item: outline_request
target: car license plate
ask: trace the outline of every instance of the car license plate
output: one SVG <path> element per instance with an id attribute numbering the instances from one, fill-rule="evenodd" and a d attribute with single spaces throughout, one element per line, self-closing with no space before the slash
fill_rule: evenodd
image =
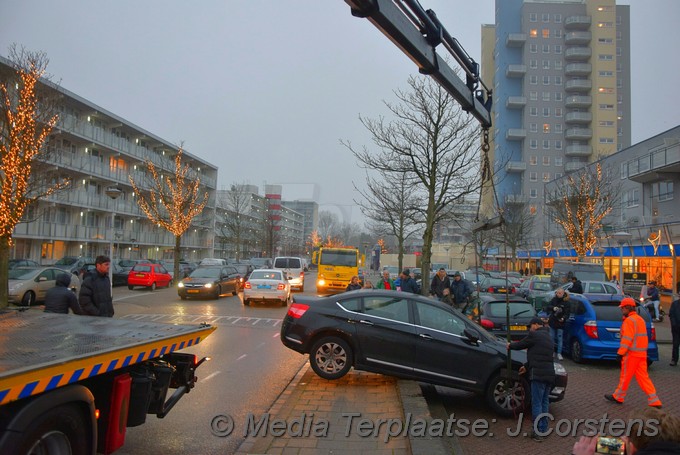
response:
<path id="1" fill-rule="evenodd" d="M 527 327 L 523 325 L 511 325 L 510 327 L 510 331 L 522 331 L 526 330 Z"/>
<path id="2" fill-rule="evenodd" d="M 143 278 L 145 275 L 141 273 L 138 273 L 134 276 L 141 278 Z"/>
<path id="3" fill-rule="evenodd" d="M 199 290 L 187 290 L 188 293 L 196 294 L 200 292 Z"/>
<path id="4" fill-rule="evenodd" d="M 271 289 L 271 286 L 269 285 L 258 285 L 257 288 L 260 289 Z"/>
<path id="5" fill-rule="evenodd" d="M 500 289 L 499 288 L 498 293 L 506 293 L 506 290 L 504 289 Z"/>

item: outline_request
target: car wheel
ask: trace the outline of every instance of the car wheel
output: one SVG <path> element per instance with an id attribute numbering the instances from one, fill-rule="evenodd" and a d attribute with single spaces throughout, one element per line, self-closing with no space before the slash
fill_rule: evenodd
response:
<path id="1" fill-rule="evenodd" d="M 152 291 L 155 291 L 157 288 L 156 282 L 153 282 L 150 287 L 151 292 Z"/>
<path id="2" fill-rule="evenodd" d="M 63 454 L 84 455 L 89 453 L 88 441 L 93 437 L 87 429 L 89 425 L 82 411 L 74 405 L 62 405 L 47 411 L 36 417 L 25 430 L 21 446 L 15 448 L 18 453 Z"/>
<path id="3" fill-rule="evenodd" d="M 128 285 L 128 289 L 131 290 L 133 290 L 134 286 L 130 285 Z"/>
<path id="4" fill-rule="evenodd" d="M 23 296 L 21 300 L 21 305 L 24 306 L 30 306 L 35 303 L 36 299 L 36 294 L 32 291 L 27 291 Z"/>
<path id="5" fill-rule="evenodd" d="M 579 340 L 575 338 L 572 342 L 571 347 L 571 356 L 572 360 L 576 363 L 582 363 L 583 361 L 583 357 L 582 346 Z"/>
<path id="6" fill-rule="evenodd" d="M 245 298 L 244 297 L 243 302 L 244 306 L 250 306 L 250 300 Z"/>
<path id="7" fill-rule="evenodd" d="M 521 412 L 529 406 L 529 402 L 528 385 L 526 381 L 516 379 L 512 379 L 508 382 L 506 378 L 499 374 L 491 380 L 486 391 L 486 400 L 491 409 L 496 413 L 504 417 L 511 417 Z"/>
<path id="8" fill-rule="evenodd" d="M 219 299 L 221 294 L 222 294 L 221 290 L 221 286 L 218 285 L 215 290 L 215 295 L 214 293 L 213 298 L 218 300 Z"/>
<path id="9" fill-rule="evenodd" d="M 180 295 L 181 300 L 187 300 L 187 297 L 184 295 Z"/>
<path id="10" fill-rule="evenodd" d="M 315 373 L 322 378 L 330 380 L 339 379 L 348 373 L 353 363 L 353 355 L 350 347 L 343 339 L 336 337 L 324 337 L 315 342 L 310 352 L 310 364 Z"/>
<path id="11" fill-rule="evenodd" d="M 240 285 L 236 284 L 233 291 L 232 290 L 232 295 L 235 296 L 238 294 L 239 290 L 239 286 Z"/>

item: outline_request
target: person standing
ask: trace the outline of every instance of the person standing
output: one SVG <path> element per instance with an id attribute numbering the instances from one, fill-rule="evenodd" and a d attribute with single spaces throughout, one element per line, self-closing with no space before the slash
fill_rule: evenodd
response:
<path id="1" fill-rule="evenodd" d="M 635 312 L 635 302 L 630 296 L 621 300 L 620 306 L 623 317 L 623 321 L 620 331 L 621 339 L 619 348 L 617 352 L 617 359 L 621 361 L 621 370 L 619 383 L 615 392 L 604 396 L 606 400 L 619 404 L 623 403 L 633 376 L 647 396 L 649 406 L 661 408 L 662 404 L 656 393 L 655 388 L 647 373 L 647 361 L 648 339 L 646 325 L 644 319 Z"/>
<path id="2" fill-rule="evenodd" d="M 527 349 L 527 364 L 520 369 L 520 374 L 525 374 L 530 383 L 533 424 L 532 439 L 539 441 L 543 440 L 548 429 L 549 395 L 555 380 L 555 374 L 553 358 L 553 345 L 550 334 L 540 318 L 533 318 L 530 322 L 530 333 L 521 340 L 507 344 L 507 348 L 511 350 L 520 350 Z"/>
<path id="3" fill-rule="evenodd" d="M 582 282 L 575 276 L 571 277 L 572 285 L 568 290 L 572 293 L 579 294 L 583 294 L 583 289 Z"/>
<path id="4" fill-rule="evenodd" d="M 680 338 L 680 296 L 678 299 L 672 302 L 669 311 L 669 317 L 671 326 L 672 340 L 672 358 L 669 366 L 677 366 L 679 358 Z"/>
<path id="5" fill-rule="evenodd" d="M 453 281 L 451 284 L 451 294 L 453 298 L 455 307 L 459 308 L 463 307 L 473 292 L 472 288 L 466 280 L 462 279 L 460 272 L 455 272 Z"/>
<path id="6" fill-rule="evenodd" d="M 419 294 L 420 290 L 418 285 L 415 279 L 410 276 L 410 269 L 404 269 L 401 274 L 401 281 L 400 288 L 401 286 L 401 291 L 415 294 Z"/>
<path id="7" fill-rule="evenodd" d="M 375 287 L 376 289 L 395 290 L 397 290 L 396 289 L 394 281 L 390 278 L 390 274 L 388 270 L 383 270 L 382 274 L 382 278 L 378 281 Z"/>
<path id="8" fill-rule="evenodd" d="M 650 281 L 646 292 L 649 303 L 653 304 L 654 310 L 654 322 L 659 322 L 659 318 L 660 296 L 658 288 L 656 286 L 656 281 Z"/>
<path id="9" fill-rule="evenodd" d="M 432 279 L 429 292 L 430 292 L 430 295 L 438 297 L 438 299 L 443 301 L 448 297 L 450 301 L 450 288 L 451 284 L 446 272 L 445 268 L 441 267 L 437 272 Z"/>
<path id="10" fill-rule="evenodd" d="M 44 312 L 49 313 L 53 313 L 68 314 L 70 308 L 74 314 L 79 315 L 83 313 L 78 301 L 77 297 L 74 292 L 70 289 L 71 278 L 71 274 L 66 272 L 59 274 L 56 278 L 56 285 L 47 291 L 45 299 L 45 307 Z"/>
<path id="11" fill-rule="evenodd" d="M 79 298 L 81 307 L 84 315 L 107 317 L 112 317 L 114 313 L 111 290 L 111 283 L 109 279 L 110 258 L 106 256 L 98 256 L 95 261 L 95 272 L 93 273 L 84 280 L 81 286 Z"/>
<path id="12" fill-rule="evenodd" d="M 352 276 L 351 280 L 347 287 L 346 286 L 346 291 L 360 290 L 363 287 L 360 285 L 358 276 L 354 275 L 356 276 Z"/>
<path id="13" fill-rule="evenodd" d="M 548 315 L 548 324 L 550 328 L 550 334 L 553 341 L 557 359 L 563 360 L 562 353 L 564 328 L 570 313 L 570 304 L 567 292 L 563 288 L 559 288 L 555 291 L 555 295 L 544 310 Z"/>

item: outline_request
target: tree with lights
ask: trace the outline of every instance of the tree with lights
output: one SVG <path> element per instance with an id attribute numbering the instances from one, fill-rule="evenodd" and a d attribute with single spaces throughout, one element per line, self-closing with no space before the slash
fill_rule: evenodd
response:
<path id="1" fill-rule="evenodd" d="M 10 48 L 10 58 L 16 70 L 13 80 L 0 83 L 1 116 L 0 121 L 0 284 L 0 308 L 6 308 L 8 304 L 8 262 L 13 232 L 17 224 L 22 221 L 28 207 L 39 199 L 49 195 L 69 185 L 69 181 L 57 178 L 46 179 L 36 169 L 44 152 L 46 141 L 58 120 L 53 107 L 46 99 L 41 97 L 39 82 L 45 73 L 49 60 L 43 52 L 32 52 L 14 46 Z"/>
<path id="2" fill-rule="evenodd" d="M 547 211 L 553 221 L 559 225 L 568 241 L 576 251 L 579 261 L 584 259 L 587 252 L 595 247 L 597 240 L 597 233 L 601 229 L 603 218 L 610 213 L 617 200 L 619 192 L 619 185 L 615 185 L 611 174 L 602 171 L 601 163 L 587 167 L 577 172 L 573 173 L 546 186 Z"/>
<path id="3" fill-rule="evenodd" d="M 183 165 L 181 160 L 183 152 L 181 146 L 175 158 L 175 167 L 174 174 L 162 176 L 151 160 L 146 159 L 145 164 L 151 177 L 150 187 L 148 191 L 142 190 L 130 175 L 129 180 L 135 192 L 138 205 L 150 220 L 169 231 L 175 236 L 174 259 L 174 277 L 180 277 L 179 266 L 181 238 L 191 225 L 194 218 L 202 213 L 208 201 L 208 192 L 204 193 L 201 201 L 199 191 L 200 179 L 196 177 L 186 178 L 190 168 L 188 164 Z"/>

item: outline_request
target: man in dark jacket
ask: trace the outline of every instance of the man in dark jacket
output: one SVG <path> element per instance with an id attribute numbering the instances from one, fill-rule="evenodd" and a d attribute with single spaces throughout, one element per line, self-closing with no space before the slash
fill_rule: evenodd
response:
<path id="1" fill-rule="evenodd" d="M 56 279 L 56 286 L 48 290 L 46 294 L 44 312 L 55 313 L 68 314 L 70 308 L 74 314 L 83 314 L 75 293 L 69 288 L 71 280 L 71 274 L 65 272 L 58 275 Z"/>
<path id="2" fill-rule="evenodd" d="M 439 298 L 439 300 L 444 300 L 448 297 L 450 301 L 450 286 L 451 284 L 447 274 L 445 268 L 441 267 L 432 279 L 430 287 L 430 295 L 435 296 Z"/>
<path id="3" fill-rule="evenodd" d="M 671 326 L 672 340 L 672 358 L 670 366 L 677 366 L 679 358 L 680 338 L 680 297 L 678 299 L 672 302 L 669 311 L 669 317 Z"/>
<path id="4" fill-rule="evenodd" d="M 575 276 L 571 277 L 572 285 L 568 290 L 572 293 L 579 294 L 583 294 L 583 289 L 582 282 Z"/>
<path id="5" fill-rule="evenodd" d="M 530 322 L 530 332 L 526 337 L 519 341 L 508 343 L 507 347 L 511 350 L 520 350 L 527 349 L 527 363 L 520 369 L 520 373 L 525 375 L 530 382 L 531 390 L 533 426 L 532 439 L 542 441 L 545 437 L 548 427 L 548 421 L 546 415 L 549 411 L 549 395 L 555 380 L 555 373 L 553 359 L 553 347 L 549 332 L 540 318 L 533 318 Z M 545 415 L 540 420 L 536 419 L 541 413 Z"/>
<path id="6" fill-rule="evenodd" d="M 83 314 L 94 316 L 112 317 L 114 313 L 111 283 L 108 276 L 110 265 L 110 259 L 106 256 L 98 256 L 95 261 L 96 272 L 87 277 L 83 282 L 81 287 L 79 299 Z"/>
<path id="7" fill-rule="evenodd" d="M 557 360 L 563 360 L 562 356 L 563 336 L 565 324 L 569 317 L 570 311 L 570 303 L 568 297 L 568 293 L 559 287 L 555 292 L 555 296 L 544 308 L 544 312 L 548 314 L 548 324 L 550 328 L 550 334 L 555 346 Z"/>
<path id="8" fill-rule="evenodd" d="M 401 281 L 400 288 L 401 286 L 401 291 L 415 294 L 419 294 L 420 290 L 418 285 L 415 279 L 410 276 L 410 269 L 404 269 L 401 274 Z"/>
<path id="9" fill-rule="evenodd" d="M 460 308 L 464 307 L 469 297 L 473 292 L 472 288 L 466 280 L 462 279 L 460 272 L 455 272 L 453 281 L 451 284 L 451 294 L 454 300 L 454 304 L 456 308 Z"/>

